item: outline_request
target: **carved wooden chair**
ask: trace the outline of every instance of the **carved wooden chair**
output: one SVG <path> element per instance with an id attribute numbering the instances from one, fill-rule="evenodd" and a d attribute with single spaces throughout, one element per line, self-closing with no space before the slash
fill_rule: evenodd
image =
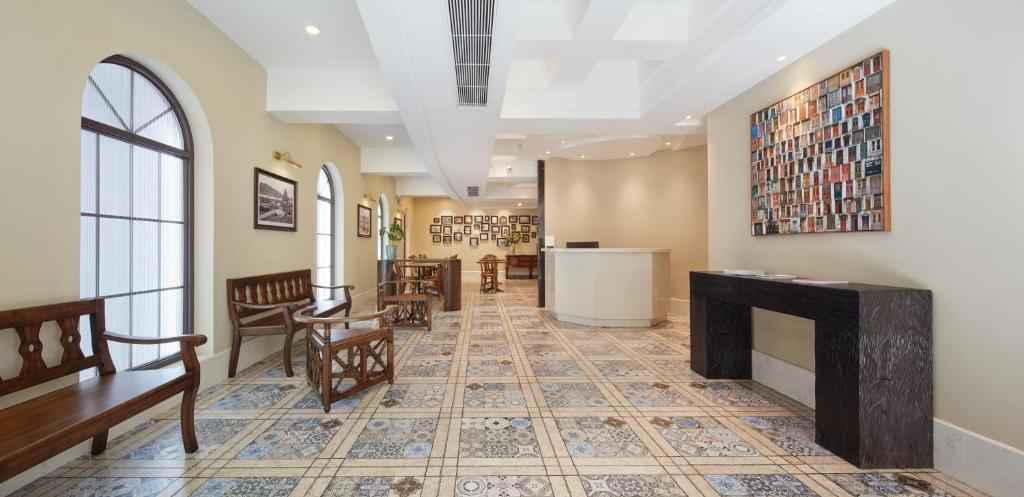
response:
<path id="1" fill-rule="evenodd" d="M 296 312 L 293 317 L 295 321 L 309 326 L 307 345 L 307 382 L 319 393 L 324 412 L 329 414 L 331 405 L 338 400 L 351 396 L 382 382 L 394 383 L 394 342 L 393 323 L 399 309 L 394 305 L 372 315 L 345 317 L 315 317 L 316 307 L 312 306 Z M 369 328 L 358 327 L 350 329 L 350 323 L 376 321 L 377 326 Z M 343 325 L 345 329 L 333 329 L 332 326 Z M 355 381 L 354 385 L 347 383 L 349 379 Z"/>
<path id="2" fill-rule="evenodd" d="M 294 334 L 307 326 L 303 323 L 295 324 L 291 315 L 298 309 L 312 305 L 316 307 L 315 316 L 328 316 L 343 311 L 347 317 L 351 309 L 351 291 L 354 285 L 325 286 L 312 284 L 309 269 L 227 280 L 227 290 L 229 313 L 233 329 L 233 338 L 229 363 L 228 377 L 235 377 L 243 336 L 284 335 L 283 360 L 286 376 L 294 376 L 291 359 L 291 351 Z M 314 289 L 344 290 L 345 300 L 316 300 Z"/>
<path id="3" fill-rule="evenodd" d="M 425 327 L 432 331 L 432 318 L 431 303 L 432 297 L 427 290 L 427 285 L 432 284 L 435 280 L 419 278 L 419 268 L 411 264 L 396 262 L 394 266 L 395 280 L 382 282 L 377 285 L 378 293 L 377 309 L 382 310 L 391 305 L 396 306 L 398 310 L 393 324 L 397 326 L 410 327 Z"/>
<path id="4" fill-rule="evenodd" d="M 0 483 L 91 438 L 93 456 L 105 451 L 110 428 L 182 392 L 180 427 L 185 452 L 193 454 L 198 448 L 194 424 L 194 406 L 200 383 L 200 367 L 195 348 L 207 342 L 206 336 L 196 334 L 172 337 L 152 338 L 120 335 L 106 331 L 103 299 L 90 299 L 28 308 L 0 311 L 0 330 L 13 329 L 18 336 L 21 367 L 16 374 L 0 379 L 0 397 L 94 368 L 98 370 L 98 376 L 82 381 L 75 378 L 72 384 L 0 410 Z M 107 341 L 136 345 L 180 344 L 184 370 L 175 368 L 132 371 L 116 371 Z M 44 345 L 40 335 L 48 335 L 49 322 L 59 329 L 59 345 L 62 350 L 57 364 L 48 364 L 44 358 Z M 81 346 L 80 322 L 86 315 L 91 333 L 91 353 L 87 355 Z"/>
<path id="5" fill-rule="evenodd" d="M 499 274 L 499 265 L 501 262 L 499 258 L 492 254 L 487 254 L 478 261 L 481 271 L 480 292 L 485 293 L 489 291 L 498 292 L 504 292 L 500 289 Z"/>

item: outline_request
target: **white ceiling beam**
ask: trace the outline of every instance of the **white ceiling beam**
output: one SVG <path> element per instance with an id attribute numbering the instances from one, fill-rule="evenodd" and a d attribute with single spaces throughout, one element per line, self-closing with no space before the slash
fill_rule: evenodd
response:
<path id="1" fill-rule="evenodd" d="M 559 58 L 558 70 L 552 83 L 553 87 L 577 87 L 584 81 L 597 60 L 606 55 L 602 51 L 586 50 L 586 45 L 590 42 L 610 41 L 622 22 L 637 0 L 591 0 L 588 4 L 581 20 L 574 34 L 572 46 L 578 48 L 568 57 Z"/>
<path id="2" fill-rule="evenodd" d="M 370 175 L 403 176 L 413 176 L 430 177 L 429 171 L 415 150 L 398 148 L 361 148 L 360 153 L 360 169 L 363 174 Z"/>
<path id="3" fill-rule="evenodd" d="M 446 197 L 450 196 L 431 178 L 417 177 L 397 177 L 395 185 L 395 192 L 398 197 Z"/>

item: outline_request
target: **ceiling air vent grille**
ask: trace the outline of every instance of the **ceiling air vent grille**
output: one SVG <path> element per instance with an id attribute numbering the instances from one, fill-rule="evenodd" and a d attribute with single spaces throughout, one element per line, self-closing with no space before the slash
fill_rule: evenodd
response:
<path id="1" fill-rule="evenodd" d="M 467 189 L 467 193 L 469 197 L 478 197 L 479 195 L 479 186 L 468 186 Z"/>
<path id="2" fill-rule="evenodd" d="M 468 107 L 483 107 L 487 105 L 491 47 L 495 0 L 448 0 L 456 85 L 459 106 Z"/>

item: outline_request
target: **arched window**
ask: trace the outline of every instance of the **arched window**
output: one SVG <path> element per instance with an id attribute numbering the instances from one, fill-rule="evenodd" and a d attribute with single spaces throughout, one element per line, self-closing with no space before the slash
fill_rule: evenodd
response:
<path id="1" fill-rule="evenodd" d="M 143 337 L 175 336 L 192 332 L 192 138 L 183 110 L 166 85 L 144 66 L 123 56 L 113 56 L 98 64 L 88 77 L 82 98 L 80 292 L 83 298 L 101 297 L 106 299 L 106 328 L 114 332 Z M 175 359 L 179 352 L 177 344 L 153 346 L 132 346 L 110 342 L 109 347 L 117 368 L 134 368 L 161 364 Z"/>
<path id="2" fill-rule="evenodd" d="M 387 245 L 387 238 L 380 233 L 380 229 L 389 227 L 390 223 L 388 222 L 389 216 L 389 207 L 387 203 L 387 198 L 385 194 L 381 194 L 378 199 L 376 212 L 377 222 L 377 256 L 379 261 L 385 259 L 385 248 Z"/>
<path id="3" fill-rule="evenodd" d="M 320 168 L 317 186 L 317 228 L 316 235 L 317 251 L 316 278 L 317 284 L 328 286 L 334 284 L 334 187 L 326 164 Z M 333 299 L 333 291 L 328 289 L 317 289 L 317 299 Z"/>

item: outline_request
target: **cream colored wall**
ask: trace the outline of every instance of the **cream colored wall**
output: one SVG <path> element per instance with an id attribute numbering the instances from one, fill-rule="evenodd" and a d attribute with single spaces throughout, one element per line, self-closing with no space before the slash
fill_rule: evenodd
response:
<path id="1" fill-rule="evenodd" d="M 1024 376 L 1020 368 L 1024 347 L 1019 307 L 1024 235 L 1021 226 L 1024 173 L 1019 137 L 1024 136 L 1022 84 L 1024 80 L 1024 40 L 1019 35 L 1024 3 L 1009 1 L 986 2 L 984 8 L 972 2 L 900 0 L 709 114 L 708 120 L 710 267 L 760 267 L 773 272 L 925 288 L 934 291 L 934 383 L 936 417 L 1018 448 L 1024 448 L 1024 434 L 1018 416 L 1024 409 Z M 749 234 L 749 114 L 883 48 L 889 48 L 891 56 L 891 130 L 892 232 L 802 235 L 753 238 Z M 807 323 L 757 314 L 754 348 L 804 368 L 812 364 L 812 327 Z"/>
<path id="2" fill-rule="evenodd" d="M 648 157 L 624 160 L 589 161 L 547 160 L 545 170 L 545 235 L 555 235 L 556 246 L 563 247 L 567 241 L 599 241 L 602 247 L 670 248 L 671 269 L 670 282 L 672 298 L 689 300 L 689 271 L 707 269 L 707 155 L 703 146 L 676 152 L 661 152 Z"/>
<path id="3" fill-rule="evenodd" d="M 465 235 L 462 242 L 454 242 L 450 245 L 432 242 L 432 235 L 429 230 L 434 218 L 444 215 L 494 215 L 498 216 L 521 215 L 537 216 L 539 212 L 535 209 L 483 209 L 463 208 L 448 198 L 420 197 L 415 199 L 415 206 L 409 223 L 410 249 L 412 254 L 425 254 L 429 257 L 441 258 L 456 255 L 463 260 L 463 271 L 479 270 L 475 263 L 480 258 L 490 253 L 501 257 L 512 252 L 511 248 L 499 248 L 493 240 L 485 242 L 481 241 L 478 248 L 469 248 L 469 236 Z M 531 238 L 530 243 L 519 245 L 516 249 L 516 254 L 537 254 L 537 243 Z M 479 232 L 474 229 L 474 236 Z"/>
<path id="4" fill-rule="evenodd" d="M 344 281 L 357 285 L 357 292 L 374 288 L 374 240 L 355 237 L 356 204 L 367 192 L 373 199 L 382 192 L 393 197 L 395 184 L 391 178 L 360 175 L 358 147 L 330 125 L 285 125 L 266 112 L 265 70 L 183 0 L 149 2 L 110 0 L 102 3 L 44 0 L 4 3 L 3 18 L 13 21 L 0 32 L 0 53 L 8 70 L 0 81 L 0 147 L 6 158 L 0 164 L 5 192 L 0 197 L 0 230 L 5 236 L 0 251 L 0 309 L 78 299 L 79 280 L 79 165 L 81 96 L 87 76 L 96 64 L 109 55 L 126 54 L 145 62 L 166 80 L 186 108 L 196 143 L 196 331 L 211 336 L 204 354 L 227 349 L 230 331 L 226 309 L 225 278 L 314 267 L 315 189 L 319 165 L 330 160 L 344 179 Z M 299 181 L 298 233 L 254 230 L 252 201 L 254 165 Z M 0 364 L 16 365 L 13 332 L 0 335 Z M 272 150 L 289 151 L 304 167 L 300 169 L 270 159 Z"/>

